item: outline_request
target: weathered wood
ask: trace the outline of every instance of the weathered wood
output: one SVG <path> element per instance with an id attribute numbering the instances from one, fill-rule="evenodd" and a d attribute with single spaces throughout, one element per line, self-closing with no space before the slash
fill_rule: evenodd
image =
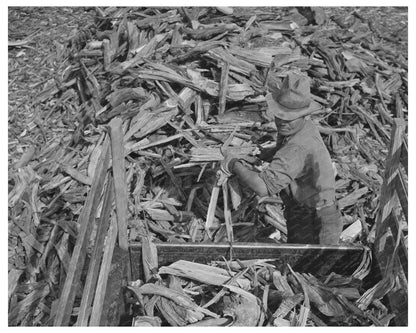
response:
<path id="1" fill-rule="evenodd" d="M 79 326 L 88 326 L 88 322 L 91 310 L 91 305 L 95 291 L 103 252 L 103 246 L 110 222 L 110 215 L 113 209 L 114 190 L 112 178 L 110 176 L 103 201 L 103 207 L 100 216 L 98 223 L 97 221 L 98 227 L 94 247 L 91 257 L 88 271 L 85 283 L 76 325 Z"/>
<path id="2" fill-rule="evenodd" d="M 125 161 L 122 126 L 122 120 L 119 118 L 115 118 L 109 123 L 110 129 L 112 159 L 112 163 L 114 182 L 114 186 L 116 206 L 118 229 L 118 237 L 119 245 L 123 250 L 127 251 L 128 249 L 127 226 L 128 220 L 128 204 L 127 185 L 125 179 Z"/>
<path id="3" fill-rule="evenodd" d="M 118 229 L 116 216 L 115 218 L 114 214 L 111 219 L 111 223 L 108 230 L 103 257 L 96 289 L 95 294 L 91 315 L 89 326 L 99 326 L 100 324 L 107 286 L 108 279 L 109 273 L 111 269 L 111 265 L 112 259 L 117 237 L 117 229 Z"/>
<path id="4" fill-rule="evenodd" d="M 377 257 L 383 251 L 378 241 L 387 228 L 388 227 L 385 222 L 386 218 L 390 215 L 391 211 L 394 207 L 395 202 L 394 198 L 395 186 L 395 178 L 397 175 L 399 168 L 402 139 L 405 128 L 405 122 L 399 119 L 395 119 L 390 144 L 389 153 L 387 159 L 383 185 L 381 190 L 380 205 L 380 209 L 376 219 L 376 234 L 375 249 Z M 387 258 L 380 258 L 380 262 L 381 268 L 385 267 Z"/>
<path id="5" fill-rule="evenodd" d="M 121 316 L 126 313 L 126 304 L 125 304 L 123 288 L 127 285 L 128 277 L 129 252 L 123 250 L 119 247 L 115 247 L 112 258 L 110 270 L 108 276 L 104 300 L 103 302 L 100 322 L 99 326 L 119 326 L 120 324 Z"/>
<path id="6" fill-rule="evenodd" d="M 404 132 L 406 128 L 406 124 L 404 120 L 400 119 L 394 119 L 390 144 L 386 165 L 383 185 L 381 190 L 380 205 L 379 211 L 376 218 L 376 236 L 374 246 L 375 254 L 380 270 L 382 277 L 381 283 L 393 283 L 391 281 L 397 273 L 395 269 L 395 256 L 398 255 L 401 268 L 404 272 L 407 281 L 407 264 L 408 260 L 407 253 L 407 247 L 402 232 L 402 228 L 394 210 L 397 202 L 396 187 L 400 178 L 400 162 Z M 407 295 L 403 294 L 393 294 L 390 287 L 385 293 L 390 301 L 392 307 L 392 311 L 401 314 L 407 313 Z M 398 326 L 407 325 L 407 315 L 402 315 L 395 319 Z M 400 300 L 396 299 L 400 296 Z"/>
<path id="7" fill-rule="evenodd" d="M 91 189 L 89 193 L 82 211 L 79 217 L 78 222 L 80 229 L 77 236 L 77 240 L 75 246 L 71 259 L 69 269 L 59 300 L 57 312 L 54 322 L 54 326 L 64 326 L 68 325 L 72 311 L 72 307 L 74 302 L 76 289 L 79 283 L 85 259 L 87 243 L 88 243 L 92 226 L 105 180 L 109 161 L 109 139 L 106 137 L 102 146 L 101 154 L 97 169 L 94 174 L 94 177 Z"/>

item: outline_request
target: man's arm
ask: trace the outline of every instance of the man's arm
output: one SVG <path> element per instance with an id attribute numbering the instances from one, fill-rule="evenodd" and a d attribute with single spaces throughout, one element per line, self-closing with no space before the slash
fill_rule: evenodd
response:
<path id="1" fill-rule="evenodd" d="M 232 173 L 236 174 L 241 182 L 255 192 L 259 197 L 265 197 L 269 195 L 266 184 L 260 176 L 258 172 L 252 171 L 245 167 L 242 163 L 237 161 L 234 164 L 232 168 Z"/>

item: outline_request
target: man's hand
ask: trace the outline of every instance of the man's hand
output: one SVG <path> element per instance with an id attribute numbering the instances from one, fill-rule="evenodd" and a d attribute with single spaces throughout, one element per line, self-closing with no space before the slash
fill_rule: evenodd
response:
<path id="1" fill-rule="evenodd" d="M 257 157 L 248 155 L 242 155 L 238 154 L 235 150 L 221 148 L 221 152 L 224 157 L 225 158 L 221 161 L 221 165 L 220 168 L 225 174 L 229 176 L 233 174 L 233 170 L 234 164 L 240 160 L 243 160 L 251 164 L 257 164 L 259 161 Z"/>

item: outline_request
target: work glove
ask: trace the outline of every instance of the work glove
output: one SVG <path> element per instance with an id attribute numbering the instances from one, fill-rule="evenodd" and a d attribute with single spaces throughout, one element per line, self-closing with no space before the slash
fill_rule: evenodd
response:
<path id="1" fill-rule="evenodd" d="M 233 173 L 233 168 L 235 163 L 241 160 L 243 160 L 251 164 L 258 164 L 259 160 L 254 156 L 237 154 L 234 149 L 232 152 L 230 149 L 222 148 L 221 147 L 221 152 L 224 158 L 221 162 L 220 169 L 225 174 L 230 177 Z"/>

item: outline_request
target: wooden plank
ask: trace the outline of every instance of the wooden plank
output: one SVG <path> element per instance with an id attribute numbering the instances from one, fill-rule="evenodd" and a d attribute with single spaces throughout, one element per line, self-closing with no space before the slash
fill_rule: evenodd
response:
<path id="1" fill-rule="evenodd" d="M 87 243 L 88 243 L 92 226 L 105 180 L 107 169 L 109 162 L 109 139 L 106 137 L 103 144 L 101 153 L 94 176 L 92 186 L 78 220 L 79 230 L 74 250 L 72 255 L 68 272 L 60 297 L 54 322 L 54 326 L 67 326 L 69 322 L 75 297 L 76 290 L 79 283 L 86 254 Z"/>
<path id="2" fill-rule="evenodd" d="M 288 263 L 298 272 L 307 272 L 319 276 L 324 276 L 332 272 L 339 274 L 350 275 L 359 267 L 363 256 L 369 249 L 362 246 L 351 245 L 323 246 L 311 244 L 306 245 L 300 244 L 249 243 L 235 242 L 232 248 L 234 257 L 243 260 L 259 259 L 263 258 L 272 259 L 270 263 L 276 266 L 279 270 L 286 269 Z M 180 259 L 202 263 L 208 263 L 212 260 L 223 257 L 229 258 L 230 243 L 155 243 L 158 254 L 158 261 L 159 267 L 168 265 Z M 142 254 L 142 245 L 137 242 L 132 242 L 130 246 L 132 267 L 133 275 L 133 279 L 143 279 Z"/>
<path id="3" fill-rule="evenodd" d="M 103 202 L 103 206 L 100 218 L 98 222 L 98 228 L 93 251 L 90 262 L 85 284 L 78 316 L 76 326 L 87 326 L 96 285 L 102 257 L 105 238 L 110 222 L 110 215 L 113 208 L 114 191 L 112 178 L 109 177 L 109 180 Z"/>
<path id="4" fill-rule="evenodd" d="M 124 294 L 122 288 L 126 286 L 127 282 L 129 257 L 129 252 L 123 250 L 119 247 L 115 247 L 114 249 L 106 286 L 105 295 L 103 302 L 102 311 L 99 326 L 119 326 L 122 314 L 126 313 L 125 307 Z"/>
<path id="5" fill-rule="evenodd" d="M 381 191 L 380 204 L 380 209 L 377 215 L 376 222 L 376 237 L 375 242 L 377 246 L 377 239 L 383 234 L 386 229 L 385 220 L 389 215 L 393 207 L 394 201 L 393 199 L 395 190 L 394 185 L 394 179 L 397 174 L 397 171 L 399 167 L 402 138 L 405 128 L 405 121 L 400 119 L 395 119 L 393 125 L 389 150 L 387 158 L 384 180 Z M 376 254 L 380 251 L 379 250 L 376 245 Z"/>
<path id="6" fill-rule="evenodd" d="M 122 122 L 121 118 L 116 117 L 112 119 L 109 125 L 110 130 L 112 157 L 112 164 L 114 180 L 114 185 L 117 217 L 118 229 L 118 239 L 119 245 L 123 250 L 128 251 L 127 225 L 128 207 L 128 198 L 125 177 L 125 164 L 123 139 Z"/>
<path id="7" fill-rule="evenodd" d="M 386 271 L 381 271 L 383 278 L 380 285 L 386 284 L 382 282 L 392 283 L 392 279 L 399 279 L 399 288 L 387 292 L 386 297 L 390 306 L 390 309 L 396 316 L 394 320 L 396 326 L 407 326 L 408 318 L 407 319 L 408 303 L 407 287 L 408 273 L 408 258 L 407 249 L 399 220 L 393 210 L 386 220 L 386 222 L 389 226 L 385 234 L 385 241 L 383 256 L 388 258 L 387 259 Z M 398 257 L 398 261 L 399 265 L 395 262 L 396 254 Z M 377 258 L 378 265 L 380 263 L 380 254 Z"/>
<path id="8" fill-rule="evenodd" d="M 399 174 L 399 170 L 403 135 L 406 127 L 406 123 L 403 119 L 394 119 L 389 150 L 387 158 L 383 184 L 381 190 L 380 207 L 376 217 L 376 231 L 374 247 L 375 254 L 383 279 L 388 273 L 389 263 L 395 251 L 392 251 L 392 246 L 388 240 L 387 235 L 396 228 L 400 230 L 399 226 L 392 219 L 391 213 L 398 203 L 396 192 L 396 179 Z M 400 253 L 405 250 L 405 245 L 403 240 L 403 245 L 399 244 Z"/>
<path id="9" fill-rule="evenodd" d="M 107 235 L 103 258 L 96 290 L 92 310 L 89 326 L 99 326 L 104 302 L 108 278 L 111 267 L 111 263 L 115 245 L 116 243 L 118 226 L 117 225 L 117 220 L 113 214 L 111 219 L 111 223 Z"/>

